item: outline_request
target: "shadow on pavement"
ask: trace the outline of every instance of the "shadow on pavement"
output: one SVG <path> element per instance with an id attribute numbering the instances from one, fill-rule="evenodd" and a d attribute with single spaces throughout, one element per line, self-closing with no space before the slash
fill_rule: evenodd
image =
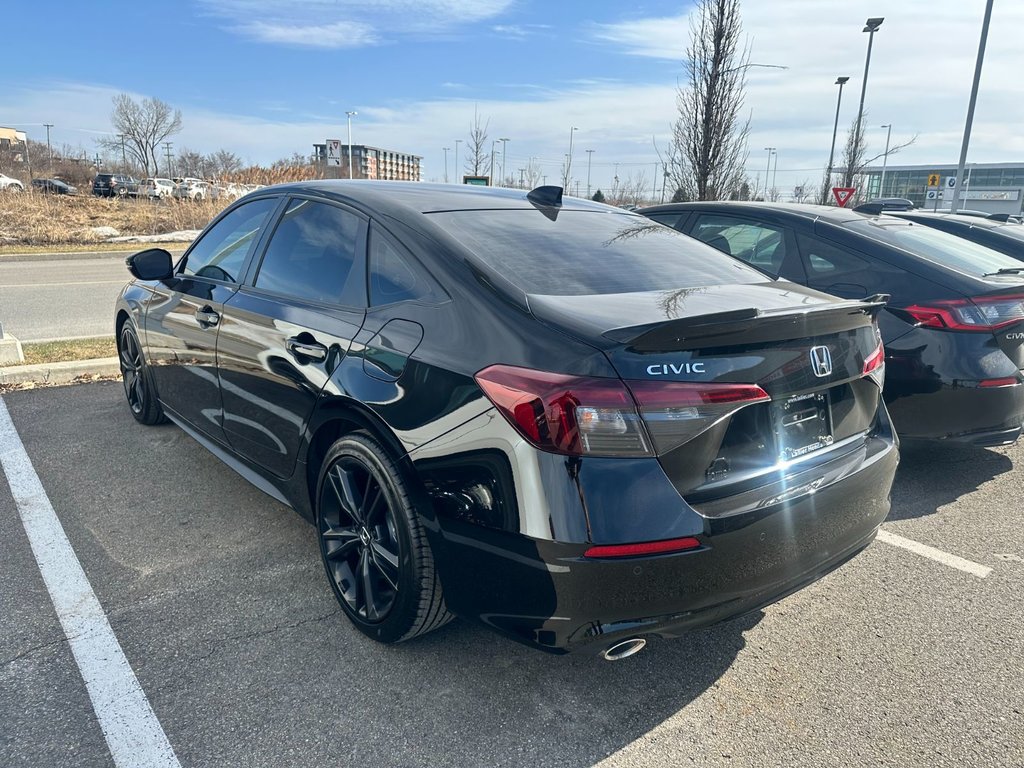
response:
<path id="1" fill-rule="evenodd" d="M 901 450 L 901 461 L 892 491 L 892 508 L 887 519 L 891 521 L 910 519 L 936 513 L 938 509 L 977 489 L 984 483 L 1014 468 L 1011 459 L 997 449 L 987 449 L 955 444 L 906 443 Z"/>

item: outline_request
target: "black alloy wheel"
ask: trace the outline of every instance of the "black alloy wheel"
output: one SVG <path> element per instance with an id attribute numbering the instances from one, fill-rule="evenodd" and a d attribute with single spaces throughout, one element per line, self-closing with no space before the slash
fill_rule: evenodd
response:
<path id="1" fill-rule="evenodd" d="M 161 407 L 149 383 L 145 362 L 137 335 L 130 323 L 125 321 L 118 340 L 118 357 L 127 401 L 135 419 L 141 423 L 149 425 L 157 424 L 166 420 Z"/>
<path id="2" fill-rule="evenodd" d="M 337 441 L 326 456 L 318 483 L 316 518 L 321 555 L 331 586 L 346 615 L 363 634 L 384 643 L 398 642 L 435 629 L 451 619 L 444 604 L 430 549 L 411 503 L 407 485 L 399 469 L 377 442 L 364 434 L 353 434 Z"/>

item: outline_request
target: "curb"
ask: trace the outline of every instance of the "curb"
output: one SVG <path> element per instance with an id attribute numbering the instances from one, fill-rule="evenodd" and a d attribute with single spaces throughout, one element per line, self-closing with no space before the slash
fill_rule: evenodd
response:
<path id="1" fill-rule="evenodd" d="M 115 357 L 102 358 L 63 362 L 13 366 L 0 368 L 0 385 L 31 382 L 46 384 L 59 384 L 70 383 L 84 375 L 106 376 L 120 374 L 119 359 Z"/>

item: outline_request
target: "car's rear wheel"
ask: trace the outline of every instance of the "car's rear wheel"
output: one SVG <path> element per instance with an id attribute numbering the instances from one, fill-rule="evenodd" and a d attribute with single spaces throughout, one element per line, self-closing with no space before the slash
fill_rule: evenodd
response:
<path id="1" fill-rule="evenodd" d="M 442 626 L 452 618 L 445 605 L 432 554 L 412 503 L 408 485 L 400 469 L 383 448 L 368 435 L 356 433 L 337 440 L 325 456 L 316 492 L 316 523 L 322 559 L 335 596 L 349 619 L 365 635 L 384 644 L 407 640 Z"/>
<path id="2" fill-rule="evenodd" d="M 139 422 L 148 425 L 153 425 L 165 422 L 166 418 L 152 388 L 138 336 L 130 322 L 125 322 L 118 338 L 118 356 L 126 398 L 133 416 Z"/>

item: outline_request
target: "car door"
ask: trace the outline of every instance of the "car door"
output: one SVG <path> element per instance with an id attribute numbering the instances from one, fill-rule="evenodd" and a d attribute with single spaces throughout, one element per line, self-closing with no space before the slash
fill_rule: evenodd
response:
<path id="1" fill-rule="evenodd" d="M 359 212 L 331 202 L 292 196 L 263 246 L 261 258 L 250 268 L 246 283 L 226 304 L 218 342 L 218 363 L 226 437 L 235 453 L 280 477 L 292 475 L 300 442 L 320 392 L 346 354 L 363 323 L 366 304 L 366 219 Z"/>
<path id="2" fill-rule="evenodd" d="M 166 410 L 211 437 L 223 442 L 222 411 L 216 367 L 216 346 L 224 302 L 234 294 L 265 224 L 281 199 L 275 196 L 248 201 L 228 211 L 190 247 L 176 267 L 174 277 L 153 286 L 154 295 L 148 303 L 143 330 L 147 356 L 158 395 Z"/>
<path id="3" fill-rule="evenodd" d="M 793 267 L 800 265 L 790 228 L 730 214 L 710 213 L 699 213 L 690 220 L 688 234 L 727 254 L 739 259 L 775 277 L 793 272 Z"/>

